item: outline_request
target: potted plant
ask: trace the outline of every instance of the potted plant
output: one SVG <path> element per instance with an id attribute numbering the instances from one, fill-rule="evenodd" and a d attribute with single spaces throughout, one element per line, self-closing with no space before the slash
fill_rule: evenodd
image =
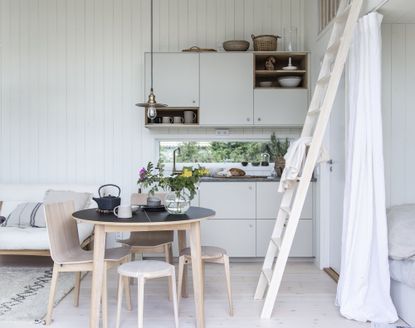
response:
<path id="1" fill-rule="evenodd" d="M 147 205 L 156 206 L 161 204 L 161 200 L 157 197 L 154 196 L 155 192 L 159 191 L 159 182 L 164 176 L 164 169 L 160 162 L 159 162 L 155 168 L 153 163 L 149 162 L 146 167 L 142 167 L 139 171 L 139 178 L 137 182 L 139 186 L 139 193 L 141 193 L 142 188 L 147 190 L 149 197 L 148 195 L 147 201 Z"/>
<path id="2" fill-rule="evenodd" d="M 265 145 L 265 151 L 270 154 L 271 159 L 275 164 L 274 169 L 278 177 L 280 177 L 285 167 L 285 161 L 284 156 L 287 152 L 290 144 L 288 138 L 282 139 L 277 139 L 275 133 L 272 133 L 270 140 L 270 142 Z"/>
<path id="3" fill-rule="evenodd" d="M 160 161 L 155 169 L 153 164 L 150 161 L 145 168 L 140 169 L 138 182 L 141 187 L 148 189 L 149 194 L 153 194 L 161 189 L 167 191 L 165 202 L 166 210 L 172 214 L 184 214 L 189 209 L 191 200 L 193 199 L 197 191 L 199 181 L 201 176 L 206 176 L 209 172 L 207 169 L 200 167 L 196 169 L 189 167 L 185 167 L 181 173 L 168 176 L 164 176 L 164 169 Z"/>

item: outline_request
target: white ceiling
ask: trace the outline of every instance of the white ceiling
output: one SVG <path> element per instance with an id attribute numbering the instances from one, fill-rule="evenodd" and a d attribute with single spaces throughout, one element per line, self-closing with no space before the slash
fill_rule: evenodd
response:
<path id="1" fill-rule="evenodd" d="M 415 23 L 415 0 L 388 0 L 378 11 L 384 15 L 383 23 Z"/>

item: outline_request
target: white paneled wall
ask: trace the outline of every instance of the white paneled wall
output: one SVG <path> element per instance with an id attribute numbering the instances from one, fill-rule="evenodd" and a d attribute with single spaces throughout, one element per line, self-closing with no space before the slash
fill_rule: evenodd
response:
<path id="1" fill-rule="evenodd" d="M 0 84 L 0 182 L 29 183 L 43 182 L 92 183 L 115 182 L 128 189 L 125 195 L 134 188 L 137 168 L 144 162 L 155 159 L 155 139 L 167 137 L 183 137 L 172 130 L 162 135 L 143 128 L 142 113 L 134 104 L 145 99 L 143 87 L 143 53 L 149 50 L 150 0 L 0 0 Z M 250 34 L 274 33 L 282 35 L 283 26 L 298 26 L 300 46 L 303 42 L 304 0 L 155 0 L 155 51 L 176 51 L 193 46 L 218 48 L 225 39 L 243 38 L 250 41 Z M 269 137 L 270 130 L 234 130 L 230 137 Z M 209 138 L 214 135 L 212 130 L 179 131 L 187 137 L 200 137 Z M 297 131 L 283 130 L 289 134 Z"/>
<path id="2" fill-rule="evenodd" d="M 384 137 L 384 145 L 386 188 L 387 193 L 386 198 L 388 206 L 410 202 L 415 203 L 415 149 L 414 145 L 415 137 L 415 55 L 415 24 L 384 24 L 382 28 L 383 40 L 383 113 Z"/>

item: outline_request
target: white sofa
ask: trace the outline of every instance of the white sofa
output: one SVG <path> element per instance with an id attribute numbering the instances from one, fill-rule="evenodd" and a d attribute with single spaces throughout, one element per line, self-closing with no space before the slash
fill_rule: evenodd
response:
<path id="1" fill-rule="evenodd" d="M 46 228 L 36 228 L 30 227 L 22 228 L 5 226 L 7 227 L 0 227 L 0 255 L 26 255 L 49 256 L 49 242 Z M 96 195 L 97 189 L 96 185 L 41 185 L 19 184 L 0 184 L 0 201 L 3 201 L 3 205 L 0 211 L 0 215 L 6 217 L 18 204 L 26 202 L 42 202 L 44 195 L 47 190 L 60 190 L 82 192 L 88 192 Z M 78 228 L 80 240 L 83 246 L 85 246 L 92 241 L 93 225 L 83 223 L 79 223 Z M 96 207 L 95 202 L 91 201 L 90 207 Z"/>

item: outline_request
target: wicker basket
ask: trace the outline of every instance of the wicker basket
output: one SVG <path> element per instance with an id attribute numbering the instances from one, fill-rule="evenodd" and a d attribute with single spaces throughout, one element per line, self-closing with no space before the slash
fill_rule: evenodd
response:
<path id="1" fill-rule="evenodd" d="M 279 36 L 269 35 L 262 35 L 256 36 L 252 34 L 251 37 L 253 41 L 254 49 L 254 51 L 276 51 L 277 49 L 277 43 Z"/>

